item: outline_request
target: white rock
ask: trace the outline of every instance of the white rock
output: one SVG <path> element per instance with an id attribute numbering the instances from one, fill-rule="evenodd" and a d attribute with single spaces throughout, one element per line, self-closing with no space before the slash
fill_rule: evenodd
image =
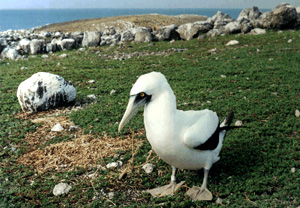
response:
<path id="1" fill-rule="evenodd" d="M 226 75 L 221 75 L 220 74 L 221 78 L 226 78 Z"/>
<path id="2" fill-rule="evenodd" d="M 49 58 L 49 56 L 45 54 L 40 57 L 42 58 Z"/>
<path id="3" fill-rule="evenodd" d="M 96 82 L 94 81 L 96 80 L 89 80 L 88 83 L 92 83 L 91 84 Z"/>
<path id="4" fill-rule="evenodd" d="M 291 168 L 291 172 L 294 173 L 296 172 L 296 168 L 292 167 L 294 168 Z"/>
<path id="5" fill-rule="evenodd" d="M 70 190 L 70 189 L 73 187 L 65 183 L 60 183 L 56 185 L 53 190 L 53 195 L 58 196 L 58 195 L 67 194 Z"/>
<path id="6" fill-rule="evenodd" d="M 257 28 L 253 29 L 250 31 L 250 34 L 255 35 L 266 34 L 267 33 L 265 29 Z"/>
<path id="7" fill-rule="evenodd" d="M 114 90 L 111 90 L 110 95 L 111 95 L 117 92 L 115 91 L 117 90 L 112 89 Z"/>
<path id="8" fill-rule="evenodd" d="M 115 195 L 115 193 L 114 192 L 110 192 L 109 191 L 108 196 L 109 199 L 113 199 Z"/>
<path id="9" fill-rule="evenodd" d="M 113 162 L 106 165 L 107 170 L 108 169 L 112 169 L 119 168 L 124 164 L 120 161 L 116 162 Z"/>
<path id="10" fill-rule="evenodd" d="M 241 120 L 237 120 L 235 123 L 235 126 L 242 126 L 242 124 L 243 124 Z"/>
<path id="11" fill-rule="evenodd" d="M 62 54 L 58 57 L 60 58 L 64 58 L 68 57 L 68 54 Z"/>
<path id="12" fill-rule="evenodd" d="M 93 99 L 94 100 L 98 98 L 93 94 L 92 94 L 87 96 L 89 99 Z"/>
<path id="13" fill-rule="evenodd" d="M 29 68 L 27 67 L 21 67 L 21 70 L 25 70 Z"/>
<path id="14" fill-rule="evenodd" d="M 57 124 L 50 130 L 52 131 L 57 132 L 65 130 L 64 129 L 61 124 L 57 123 L 59 124 Z"/>
<path id="15" fill-rule="evenodd" d="M 295 110 L 295 116 L 298 117 L 300 116 L 300 112 L 297 108 L 297 110 Z"/>
<path id="16" fill-rule="evenodd" d="M 76 96 L 76 90 L 72 83 L 67 81 L 62 77 L 57 75 L 45 72 L 38 72 L 26 80 L 21 83 L 18 88 L 17 93 L 18 100 L 21 106 L 23 111 L 29 111 L 33 112 L 47 110 L 51 107 L 55 107 L 60 105 L 64 105 L 75 100 Z"/>
<path id="17" fill-rule="evenodd" d="M 142 167 L 147 174 L 148 174 L 152 173 L 156 166 L 154 164 L 148 163 L 146 164 Z"/>
<path id="18" fill-rule="evenodd" d="M 216 201 L 216 204 L 218 204 L 222 205 L 223 200 L 219 197 L 218 197 Z"/>
<path id="19" fill-rule="evenodd" d="M 294 40 L 290 39 L 286 42 L 291 43 L 292 43 L 292 41 Z"/>
<path id="20" fill-rule="evenodd" d="M 5 58 L 13 60 L 18 59 L 20 56 L 15 48 L 6 47 L 2 52 L 2 58 Z"/>
<path id="21" fill-rule="evenodd" d="M 236 40 L 233 40 L 229 41 L 226 45 L 226 46 L 230 46 L 239 44 L 240 43 Z"/>

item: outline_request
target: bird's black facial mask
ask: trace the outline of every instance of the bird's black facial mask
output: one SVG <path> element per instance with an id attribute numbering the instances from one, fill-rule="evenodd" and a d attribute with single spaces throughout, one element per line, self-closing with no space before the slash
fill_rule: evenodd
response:
<path id="1" fill-rule="evenodd" d="M 147 94 L 143 92 L 130 96 L 129 102 L 128 103 L 127 108 L 119 125 L 119 126 L 118 132 L 122 131 L 121 130 L 125 125 L 138 111 L 141 108 L 146 104 L 150 102 L 152 96 Z"/>
<path id="2" fill-rule="evenodd" d="M 137 94 L 135 98 L 134 103 L 136 105 L 140 103 L 143 103 L 143 105 L 148 104 L 151 99 L 152 96 L 147 94 L 143 92 L 142 92 L 138 94 Z"/>

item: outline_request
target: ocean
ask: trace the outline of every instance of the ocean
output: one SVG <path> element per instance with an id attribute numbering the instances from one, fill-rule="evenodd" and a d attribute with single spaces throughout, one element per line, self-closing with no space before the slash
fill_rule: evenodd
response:
<path id="1" fill-rule="evenodd" d="M 81 19 L 94 18 L 129 15 L 148 14 L 155 13 L 167 15 L 194 14 L 212 17 L 217 11 L 221 11 L 229 15 L 235 19 L 237 18 L 242 9 L 221 9 L 217 8 L 213 9 L 195 8 L 189 8 L 187 9 L 182 8 L 178 9 L 45 9 L 23 10 L 0 10 L 0 31 L 12 30 L 29 29 L 40 26 L 53 23 L 57 23 Z M 262 9 L 260 11 L 268 11 Z"/>

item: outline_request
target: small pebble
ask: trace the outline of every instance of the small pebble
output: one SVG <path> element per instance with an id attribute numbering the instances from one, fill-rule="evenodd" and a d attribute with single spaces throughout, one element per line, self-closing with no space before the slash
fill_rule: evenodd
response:
<path id="1" fill-rule="evenodd" d="M 57 123 L 59 124 L 57 124 L 50 130 L 52 131 L 57 132 L 65 130 L 64 129 L 61 124 Z"/>
<path id="2" fill-rule="evenodd" d="M 109 199 L 113 199 L 115 195 L 115 193 L 114 192 L 110 192 L 109 191 L 108 196 Z"/>
<path id="3" fill-rule="evenodd" d="M 111 95 L 117 92 L 115 91 L 117 90 L 112 89 L 114 90 L 111 90 L 110 95 Z"/>
<path id="4" fill-rule="evenodd" d="M 298 117 L 300 116 L 300 111 L 297 109 L 295 112 L 295 116 Z"/>
<path id="5" fill-rule="evenodd" d="M 236 40 L 233 40 L 229 41 L 226 45 L 226 46 L 230 46 L 239 44 L 240 43 Z"/>
<path id="6" fill-rule="evenodd" d="M 146 164 L 142 167 L 147 174 L 148 174 L 152 173 L 156 166 L 154 164 L 148 163 Z"/>
<path id="7" fill-rule="evenodd" d="M 235 126 L 242 126 L 243 122 L 240 120 L 238 120 L 235 122 Z"/>
<path id="8" fill-rule="evenodd" d="M 108 169 L 112 169 L 119 168 L 124 164 L 120 161 L 116 162 L 113 162 L 106 165 L 107 170 Z"/>
<path id="9" fill-rule="evenodd" d="M 223 200 L 219 197 L 218 197 L 216 201 L 216 203 L 222 205 Z"/>
<path id="10" fill-rule="evenodd" d="M 54 188 L 53 193 L 53 195 L 58 196 L 58 195 L 67 194 L 72 187 L 72 186 L 69 185 L 65 183 L 61 183 L 57 184 Z"/>
<path id="11" fill-rule="evenodd" d="M 291 168 L 291 172 L 294 173 L 296 172 L 296 168 L 292 167 L 294 168 Z"/>
<path id="12" fill-rule="evenodd" d="M 93 94 L 87 96 L 88 98 L 94 100 L 98 98 Z"/>

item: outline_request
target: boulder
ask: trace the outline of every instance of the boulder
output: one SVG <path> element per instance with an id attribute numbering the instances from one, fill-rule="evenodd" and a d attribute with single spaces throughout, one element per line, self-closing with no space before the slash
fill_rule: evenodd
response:
<path id="1" fill-rule="evenodd" d="M 132 30 L 127 30 L 121 33 L 121 42 L 129 42 L 134 40 L 134 36 L 132 32 L 130 31 Z"/>
<path id="2" fill-rule="evenodd" d="M 166 26 L 160 28 L 153 33 L 157 40 L 160 41 L 180 40 L 180 36 L 178 32 L 176 31 L 178 27 L 174 24 Z"/>
<path id="3" fill-rule="evenodd" d="M 88 32 L 84 32 L 84 34 L 82 42 L 82 46 L 85 47 L 98 46 L 100 44 L 101 38 L 101 32 L 97 32 L 93 31 L 92 32 L 86 31 Z"/>
<path id="4" fill-rule="evenodd" d="M 115 45 L 120 42 L 121 36 L 122 35 L 115 33 L 117 34 L 111 35 L 102 35 L 101 38 L 100 46 L 107 45 Z"/>
<path id="5" fill-rule="evenodd" d="M 38 72 L 20 84 L 17 91 L 17 95 L 19 103 L 23 111 L 29 111 L 34 112 L 46 110 L 53 107 L 64 105 L 75 100 L 76 96 L 76 90 L 72 83 L 67 81 L 62 77 L 57 75 L 45 72 Z"/>
<path id="6" fill-rule="evenodd" d="M 2 51 L 1 56 L 2 54 L 2 58 L 5 58 L 13 60 L 20 58 L 20 55 L 19 55 L 17 50 L 15 48 L 7 47 Z"/>
<path id="7" fill-rule="evenodd" d="M 28 39 L 23 39 L 18 43 L 20 44 L 18 44 L 21 49 L 24 53 L 29 54 L 30 52 L 30 42 L 32 42 Z"/>
<path id="8" fill-rule="evenodd" d="M 220 11 L 218 11 L 211 19 L 210 21 L 213 22 L 214 25 L 214 29 L 219 29 L 219 28 L 224 26 L 228 24 L 229 23 L 234 21 L 234 19 L 227 14 L 224 13 Z"/>
<path id="9" fill-rule="evenodd" d="M 63 51 L 64 49 L 69 50 L 74 49 L 76 45 L 75 42 L 75 40 L 73 39 L 68 38 L 70 39 L 64 39 L 60 41 L 60 47 Z"/>
<path id="10" fill-rule="evenodd" d="M 294 29 L 297 23 L 297 12 L 295 7 L 289 4 L 285 3 L 280 3 L 276 8 L 269 12 L 263 13 L 259 18 L 257 23 L 257 27 L 261 28 L 270 29 Z"/>
<path id="11" fill-rule="evenodd" d="M 224 29 L 225 27 L 225 33 L 229 34 L 240 33 L 241 31 L 241 25 L 239 21 L 235 21 L 231 22 L 226 25 L 225 25 Z"/>
<path id="12" fill-rule="evenodd" d="M 225 29 L 226 28 L 222 27 L 218 29 L 211 29 L 211 30 L 207 32 L 206 36 L 210 37 L 214 37 L 219 36 L 225 34 Z"/>
<path id="13" fill-rule="evenodd" d="M 72 32 L 70 35 L 71 38 L 75 40 L 76 47 L 78 47 L 82 44 L 83 36 L 84 38 L 84 33 L 82 32 L 76 31 L 78 32 Z"/>
<path id="14" fill-rule="evenodd" d="M 36 39 L 32 40 L 31 40 L 29 44 L 30 50 L 30 54 L 35 55 L 39 53 L 42 53 L 43 47 L 43 41 Z"/>
<path id="15" fill-rule="evenodd" d="M 211 23 L 207 21 L 199 21 L 197 22 L 184 24 L 179 26 L 177 31 L 180 35 L 181 38 L 185 40 L 190 40 L 197 37 L 199 34 L 208 32 L 212 27 Z"/>
<path id="16" fill-rule="evenodd" d="M 7 43 L 6 39 L 2 38 L 0 38 L 0 53 L 6 48 L 8 44 Z"/>
<path id="17" fill-rule="evenodd" d="M 144 27 L 141 27 L 137 28 L 133 28 L 131 31 L 134 35 L 135 38 L 134 39 L 135 42 L 151 42 L 153 39 L 152 30 L 153 29 Z"/>
<path id="18" fill-rule="evenodd" d="M 237 19 L 238 20 L 242 18 L 246 18 L 247 19 L 250 21 L 254 21 L 258 19 L 262 13 L 258 8 L 259 7 L 255 7 L 251 8 L 247 8 L 242 10 Z"/>

